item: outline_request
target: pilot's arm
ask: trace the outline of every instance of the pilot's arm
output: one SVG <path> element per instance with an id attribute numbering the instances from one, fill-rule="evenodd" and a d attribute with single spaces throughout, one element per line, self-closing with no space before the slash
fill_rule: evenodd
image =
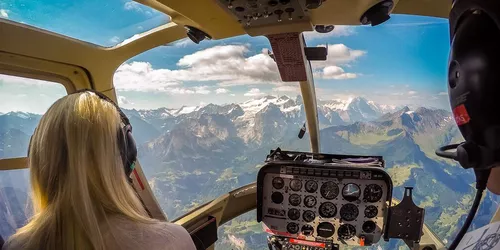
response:
<path id="1" fill-rule="evenodd" d="M 500 195 L 500 168 L 496 167 L 491 170 L 491 172 L 490 176 L 488 180 L 487 186 L 490 191 L 495 194 Z"/>

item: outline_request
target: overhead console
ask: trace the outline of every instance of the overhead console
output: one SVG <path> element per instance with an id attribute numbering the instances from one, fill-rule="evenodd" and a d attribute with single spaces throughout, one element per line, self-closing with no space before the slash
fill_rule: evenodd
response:
<path id="1" fill-rule="evenodd" d="M 248 33 L 250 35 L 257 35 L 277 33 L 288 32 L 299 32 L 308 30 L 312 30 L 309 11 L 317 8 L 321 6 L 322 0 L 217 0 L 218 4 L 232 14 Z M 281 30 L 273 30 L 276 32 L 265 32 L 266 28 L 271 28 L 279 26 Z"/>
<path id="2" fill-rule="evenodd" d="M 404 208 L 406 214 L 401 217 L 393 216 L 394 221 L 389 224 L 390 214 L 389 210 L 392 198 L 392 181 L 390 177 L 384 170 L 384 162 L 382 157 L 374 156 L 365 157 L 359 156 L 333 155 L 282 151 L 278 149 L 272 152 L 267 158 L 266 163 L 259 171 L 257 182 L 257 221 L 262 222 L 263 230 L 270 234 L 269 240 L 274 245 L 279 245 L 278 249 L 337 249 L 339 245 L 364 246 L 369 246 L 380 241 L 383 236 L 388 234 L 388 225 L 395 225 L 391 228 L 402 233 L 402 227 L 417 234 L 408 235 L 392 234 L 397 238 L 406 238 L 417 237 L 416 242 L 420 239 L 423 222 L 423 209 L 419 209 L 411 201 L 411 213 Z M 395 211 L 400 215 L 401 211 Z"/>

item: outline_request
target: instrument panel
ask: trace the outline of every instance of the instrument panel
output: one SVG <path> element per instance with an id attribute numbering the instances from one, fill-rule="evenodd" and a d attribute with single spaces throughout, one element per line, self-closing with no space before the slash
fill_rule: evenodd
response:
<path id="1" fill-rule="evenodd" d="M 384 225 L 393 184 L 383 170 L 376 168 L 329 167 L 293 166 L 282 165 L 270 168 L 262 177 L 258 204 L 259 208 L 258 215 L 261 219 L 265 231 L 274 235 L 310 241 L 335 243 L 359 246 L 368 246 L 379 241 L 384 231 Z"/>

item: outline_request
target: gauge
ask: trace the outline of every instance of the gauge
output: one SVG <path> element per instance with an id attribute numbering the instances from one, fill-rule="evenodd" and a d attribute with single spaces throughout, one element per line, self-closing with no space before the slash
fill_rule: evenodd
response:
<path id="1" fill-rule="evenodd" d="M 296 220 L 300 218 L 300 211 L 297 209 L 293 208 L 288 211 L 288 217 L 292 220 Z"/>
<path id="2" fill-rule="evenodd" d="M 314 212 L 310 210 L 307 210 L 303 212 L 303 216 L 302 217 L 305 222 L 312 222 L 315 218 L 316 217 Z"/>
<path id="3" fill-rule="evenodd" d="M 363 231 L 366 233 L 371 233 L 375 231 L 376 227 L 376 223 L 372 221 L 366 221 L 362 226 Z"/>
<path id="4" fill-rule="evenodd" d="M 278 192 L 273 192 L 271 196 L 271 200 L 275 203 L 277 204 L 281 204 L 282 203 L 284 198 L 282 193 Z"/>
<path id="5" fill-rule="evenodd" d="M 280 189 L 284 187 L 284 180 L 280 177 L 276 177 L 272 180 L 272 184 L 275 189 Z"/>
<path id="6" fill-rule="evenodd" d="M 313 234 L 314 232 L 314 228 L 310 225 L 305 225 L 303 226 L 302 226 L 301 230 L 303 235 L 308 236 Z"/>
<path id="7" fill-rule="evenodd" d="M 328 181 L 323 184 L 320 189 L 320 192 L 323 197 L 328 200 L 331 200 L 337 197 L 339 193 L 339 189 L 338 185 L 331 181 Z"/>
<path id="8" fill-rule="evenodd" d="M 317 202 L 316 198 L 313 196 L 306 196 L 304 199 L 304 204 L 305 206 L 310 208 L 315 206 Z"/>
<path id="9" fill-rule="evenodd" d="M 324 238 L 328 238 L 334 235 L 335 229 L 333 225 L 331 223 L 327 222 L 321 222 L 317 227 L 317 235 Z"/>
<path id="10" fill-rule="evenodd" d="M 290 182 L 290 188 L 294 191 L 300 191 L 302 187 L 302 183 L 301 180 L 297 179 L 292 179 Z"/>
<path id="11" fill-rule="evenodd" d="M 382 197 L 383 193 L 381 186 L 380 186 L 376 184 L 369 184 L 364 190 L 364 200 L 367 202 L 375 202 L 379 201 Z"/>
<path id="12" fill-rule="evenodd" d="M 378 211 L 377 207 L 373 206 L 374 205 L 370 205 L 365 208 L 364 213 L 367 218 L 373 218 L 377 216 L 378 212 Z"/>
<path id="13" fill-rule="evenodd" d="M 359 215 L 359 211 L 356 205 L 349 203 L 344 205 L 343 205 L 340 210 L 340 216 L 343 220 L 347 221 L 351 221 L 355 220 L 358 216 Z"/>
<path id="14" fill-rule="evenodd" d="M 289 197 L 289 201 L 290 205 L 295 206 L 296 206 L 300 205 L 301 201 L 301 199 L 300 195 L 296 194 L 291 194 Z"/>
<path id="15" fill-rule="evenodd" d="M 318 183 L 316 181 L 310 180 L 306 182 L 305 186 L 305 190 L 310 193 L 315 193 L 318 188 Z"/>
<path id="16" fill-rule="evenodd" d="M 344 199 L 351 202 L 356 200 L 360 197 L 361 191 L 358 185 L 353 183 L 348 183 L 350 184 L 345 185 L 342 190 L 342 195 Z"/>
<path id="17" fill-rule="evenodd" d="M 287 231 L 292 234 L 296 234 L 299 230 L 299 225 L 297 223 L 291 222 L 287 224 Z"/>
<path id="18" fill-rule="evenodd" d="M 338 229 L 338 238 L 343 240 L 347 240 L 351 238 L 356 235 L 356 229 L 353 225 L 347 224 L 342 224 Z"/>
<path id="19" fill-rule="evenodd" d="M 329 202 L 324 202 L 326 203 L 322 203 L 319 208 L 319 215 L 324 218 L 331 218 L 335 216 L 337 212 L 337 208 L 336 207 L 333 203 Z"/>

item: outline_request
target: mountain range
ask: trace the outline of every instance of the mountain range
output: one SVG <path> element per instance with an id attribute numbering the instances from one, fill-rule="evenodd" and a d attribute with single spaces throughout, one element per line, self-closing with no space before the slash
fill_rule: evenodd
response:
<path id="1" fill-rule="evenodd" d="M 296 136 L 306 120 L 301 97 L 291 98 L 287 96 L 266 96 L 237 104 L 216 105 L 212 104 L 197 107 L 163 108 L 151 110 L 124 110 L 133 125 L 133 133 L 139 148 L 139 158 L 151 186 L 161 206 L 171 219 L 175 218 L 203 203 L 235 188 L 255 181 L 256 174 L 269 150 L 279 147 L 289 150 L 310 151 L 308 134 L 301 140 Z M 414 186 L 414 201 L 426 209 L 426 223 L 441 239 L 451 239 L 463 222 L 473 199 L 473 174 L 453 162 L 436 157 L 433 152 L 438 146 L 463 140 L 449 111 L 422 107 L 413 109 L 406 107 L 384 106 L 359 97 L 346 100 L 318 101 L 318 117 L 320 124 L 321 151 L 326 153 L 383 155 L 386 162 L 386 168 L 394 181 L 394 197 L 401 198 L 405 186 Z M 29 138 L 40 117 L 32 114 L 11 112 L 0 116 L 0 157 L 24 156 Z M 266 249 L 265 236 L 256 222 L 254 212 L 249 212 L 222 226 L 219 230 L 218 249 Z M 484 199 L 472 228 L 481 226 L 488 222 L 498 205 L 498 197 L 488 194 Z M 21 198 L 26 190 L 9 182 L 2 182 L 1 189 L 14 188 Z M 13 218 L 11 209 L 0 209 L 0 218 Z M 2 235 L 14 227 L 0 226 Z M 13 179 L 26 178 L 25 173 L 16 173 Z M 390 249 L 400 243 L 388 242 Z M 23 217 L 16 216 L 17 220 L 22 221 Z M 0 180 L 5 173 L 0 172 Z"/>

